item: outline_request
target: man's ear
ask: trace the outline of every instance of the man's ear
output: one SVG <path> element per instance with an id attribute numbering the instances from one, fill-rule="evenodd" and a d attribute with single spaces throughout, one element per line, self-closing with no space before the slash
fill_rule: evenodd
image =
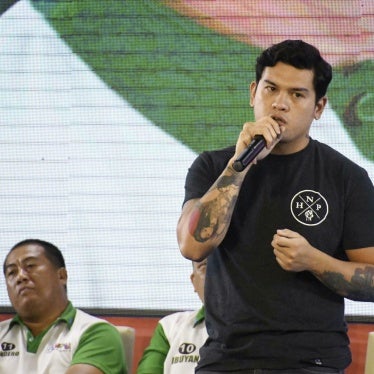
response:
<path id="1" fill-rule="evenodd" d="M 67 283 L 68 276 L 66 268 L 62 267 L 63 268 L 59 268 L 58 271 L 59 278 L 63 283 L 64 284 L 66 285 Z"/>
<path id="2" fill-rule="evenodd" d="M 194 281 L 195 275 L 194 273 L 191 273 L 190 278 L 192 284 L 194 289 L 194 292 L 197 292 Z"/>
<path id="3" fill-rule="evenodd" d="M 190 280 L 193 285 L 195 275 L 196 274 L 192 273 L 190 275 Z"/>
<path id="4" fill-rule="evenodd" d="M 319 120 L 322 114 L 327 103 L 327 98 L 328 97 L 324 96 L 320 99 L 319 99 L 315 107 L 314 119 L 317 120 Z"/>
<path id="5" fill-rule="evenodd" d="M 257 85 L 255 81 L 252 81 L 249 87 L 250 103 L 250 107 L 252 107 L 255 105 L 253 104 L 255 93 L 256 93 Z"/>

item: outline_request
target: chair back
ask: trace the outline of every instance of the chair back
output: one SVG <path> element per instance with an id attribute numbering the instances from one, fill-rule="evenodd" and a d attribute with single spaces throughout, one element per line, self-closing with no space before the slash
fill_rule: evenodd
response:
<path id="1" fill-rule="evenodd" d="M 123 344 L 125 356 L 127 367 L 128 374 L 132 374 L 133 357 L 134 353 L 135 337 L 135 329 L 131 327 L 127 326 L 115 326 L 119 332 L 121 336 Z"/>
<path id="2" fill-rule="evenodd" d="M 374 330 L 373 332 L 369 332 L 368 339 L 367 349 L 366 354 L 365 373 L 366 374 L 374 374 Z"/>

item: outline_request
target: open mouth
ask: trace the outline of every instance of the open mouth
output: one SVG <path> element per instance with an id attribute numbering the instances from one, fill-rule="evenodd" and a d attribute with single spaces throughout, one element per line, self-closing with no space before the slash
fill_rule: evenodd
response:
<path id="1" fill-rule="evenodd" d="M 284 118 L 279 116 L 272 115 L 271 118 L 272 118 L 281 126 L 287 125 L 286 124 L 286 122 Z"/>

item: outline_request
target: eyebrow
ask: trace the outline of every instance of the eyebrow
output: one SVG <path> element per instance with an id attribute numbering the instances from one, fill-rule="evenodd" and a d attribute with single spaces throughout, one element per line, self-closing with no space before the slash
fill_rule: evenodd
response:
<path id="1" fill-rule="evenodd" d="M 308 89 L 304 87 L 295 87 L 290 89 L 292 90 L 290 91 L 309 92 L 309 89 Z M 267 79 L 264 79 L 264 83 L 265 82 L 274 86 L 278 86 L 277 84 Z"/>
<path id="2" fill-rule="evenodd" d="M 36 260 L 39 258 L 34 256 L 30 256 L 25 258 L 20 261 L 22 263 L 24 263 L 30 260 Z M 12 262 L 12 263 L 5 264 L 4 268 L 5 270 L 9 268 L 10 267 L 16 266 L 16 262 Z"/>

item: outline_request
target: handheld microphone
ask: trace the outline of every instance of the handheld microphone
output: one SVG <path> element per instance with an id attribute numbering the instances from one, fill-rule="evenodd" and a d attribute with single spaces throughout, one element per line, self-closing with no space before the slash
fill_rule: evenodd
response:
<path id="1" fill-rule="evenodd" d="M 232 165 L 235 171 L 239 172 L 243 171 L 266 146 L 266 142 L 263 136 L 261 135 L 255 135 L 251 142 L 248 146 L 239 156 L 234 162 L 233 165 Z"/>

